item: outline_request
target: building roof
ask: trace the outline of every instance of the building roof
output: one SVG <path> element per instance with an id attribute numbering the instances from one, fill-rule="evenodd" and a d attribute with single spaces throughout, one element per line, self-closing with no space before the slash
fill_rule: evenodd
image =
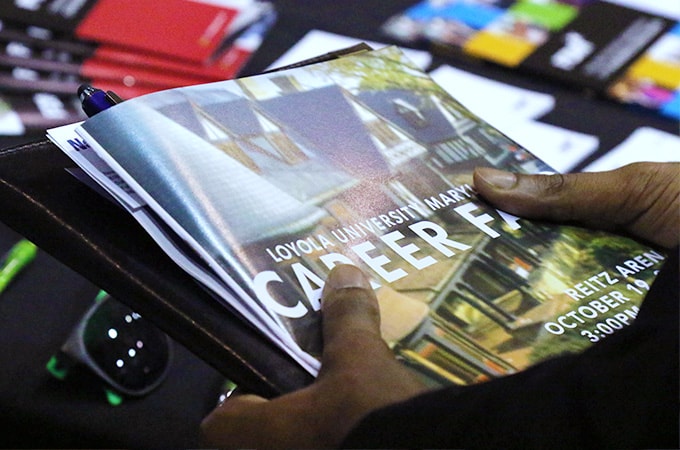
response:
<path id="1" fill-rule="evenodd" d="M 362 91 L 356 95 L 359 100 L 377 114 L 392 123 L 419 143 L 428 145 L 451 139 L 457 136 L 456 130 L 430 98 L 416 93 L 412 90 L 396 89 L 380 90 Z M 418 111 L 422 117 L 422 121 L 412 121 L 404 114 L 400 114 L 398 106 L 404 104 L 409 105 Z"/>
<path id="2" fill-rule="evenodd" d="M 186 96 L 176 96 L 173 101 L 167 101 L 158 107 L 158 111 L 203 139 L 211 141 L 201 122 L 206 119 L 200 117 L 200 112 L 204 113 L 217 123 L 229 134 L 248 156 L 252 158 L 261 171 L 261 175 L 276 186 L 303 202 L 319 203 L 356 182 L 355 178 L 332 164 L 319 152 L 311 152 L 306 147 L 301 150 L 311 158 L 294 165 L 290 165 L 283 161 L 269 149 L 263 148 L 263 152 L 253 151 L 251 147 L 238 141 L 260 136 L 265 132 L 257 116 L 260 112 L 254 109 L 255 102 L 220 89 L 197 91 L 188 91 Z"/>
<path id="3" fill-rule="evenodd" d="M 223 89 L 217 88 L 213 89 L 189 90 L 185 92 L 178 92 L 175 96 L 169 95 L 163 103 L 153 102 L 150 106 L 201 137 L 208 138 L 197 114 L 196 106 L 209 115 L 217 122 L 229 129 L 232 134 L 241 135 L 253 135 L 261 133 L 262 129 L 252 109 L 251 103 L 246 99 Z"/>
<path id="4" fill-rule="evenodd" d="M 177 220 L 188 233 L 208 248 L 230 254 L 235 247 L 275 236 L 301 232 L 315 225 L 327 213 L 314 205 L 300 201 L 242 165 L 226 154 L 195 134 L 141 103 L 121 104 L 120 114 L 105 115 L 107 123 L 95 129 L 108 131 L 94 136 L 135 179 L 143 183 L 143 189 Z M 133 142 L 136 149 L 155 149 L 151 151 L 131 151 L 127 144 L 123 146 L 118 136 L 124 133 L 131 122 L 146 123 L 153 132 L 137 133 L 125 142 Z"/>
<path id="5" fill-rule="evenodd" d="M 287 134 L 307 142 L 311 149 L 316 149 L 334 165 L 359 178 L 375 179 L 389 176 L 390 170 L 388 164 L 374 143 L 367 129 L 340 87 L 333 85 L 307 91 L 294 93 L 258 102 L 259 107 L 285 129 Z"/>

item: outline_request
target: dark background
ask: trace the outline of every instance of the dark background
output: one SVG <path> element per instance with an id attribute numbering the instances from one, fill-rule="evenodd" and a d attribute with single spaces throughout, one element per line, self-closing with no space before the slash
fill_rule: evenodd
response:
<path id="1" fill-rule="evenodd" d="M 197 433 L 200 420 L 215 405 L 224 377 L 177 343 L 170 374 L 161 387 L 143 399 L 126 399 L 122 405 L 113 407 L 106 402 L 101 385 L 84 373 L 76 373 L 63 381 L 50 377 L 44 365 L 63 343 L 78 320 L 91 304 L 98 288 L 41 251 L 34 263 L 25 270 L 0 297 L 0 432 L 0 446 L 32 448 L 63 447 L 189 448 L 198 446 Z M 575 169 L 583 167 L 621 142 L 637 127 L 648 126 L 677 133 L 677 123 L 643 110 L 609 102 L 587 93 L 488 64 L 470 60 L 435 57 L 433 67 L 443 63 L 523 87 L 550 93 L 556 97 L 556 108 L 541 121 L 600 137 L 599 149 Z M 416 2 L 400 0 L 381 1 L 373 0 L 274 0 L 279 16 L 277 23 L 254 57 L 242 71 L 242 75 L 256 74 L 265 68 L 313 28 L 379 42 L 392 42 L 377 29 L 390 16 Z M 0 253 L 21 237 L 0 224 Z M 1 147 L 24 143 L 34 137 L 0 138 Z"/>

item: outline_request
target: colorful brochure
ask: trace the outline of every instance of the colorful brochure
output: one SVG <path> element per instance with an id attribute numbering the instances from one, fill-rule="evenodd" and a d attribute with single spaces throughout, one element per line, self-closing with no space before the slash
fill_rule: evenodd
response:
<path id="1" fill-rule="evenodd" d="M 436 51 L 479 58 L 521 71 L 545 77 L 626 103 L 653 109 L 672 118 L 680 118 L 680 61 L 677 57 L 680 46 L 680 27 L 676 19 L 654 14 L 604 1 L 590 0 L 490 0 L 451 0 L 445 1 L 425 0 L 389 19 L 383 26 L 384 32 L 394 38 L 408 42 L 430 42 Z"/>

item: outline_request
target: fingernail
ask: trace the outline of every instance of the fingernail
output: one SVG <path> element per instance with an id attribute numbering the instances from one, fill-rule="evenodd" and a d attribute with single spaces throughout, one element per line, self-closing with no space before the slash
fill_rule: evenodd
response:
<path id="1" fill-rule="evenodd" d="M 350 288 L 355 288 L 370 289 L 370 284 L 369 282 L 361 270 L 355 266 L 347 264 L 343 264 L 333 268 L 329 274 L 324 286 L 322 297 L 337 289 Z"/>
<path id="2" fill-rule="evenodd" d="M 497 188 L 504 189 L 509 189 L 515 186 L 517 182 L 517 176 L 513 173 L 492 168 L 485 167 L 485 168 L 477 168 L 477 175 L 482 178 L 482 180 Z"/>

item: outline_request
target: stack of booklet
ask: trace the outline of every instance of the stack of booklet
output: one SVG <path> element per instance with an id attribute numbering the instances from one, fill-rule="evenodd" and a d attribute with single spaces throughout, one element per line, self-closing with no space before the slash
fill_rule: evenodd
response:
<path id="1" fill-rule="evenodd" d="M 399 358 L 433 384 L 469 384 L 516 372 L 547 358 L 584 348 L 633 323 L 641 302 L 665 256 L 659 252 L 624 237 L 567 226 L 533 222 L 493 209 L 477 196 L 470 177 L 474 166 L 488 166 L 529 173 L 551 170 L 545 164 L 467 110 L 392 46 L 379 50 L 358 51 L 330 60 L 279 70 L 252 77 L 167 90 L 126 101 L 101 112 L 83 123 L 49 130 L 49 137 L 78 165 L 73 174 L 97 183 L 111 199 L 127 209 L 173 260 L 197 280 L 197 289 L 204 288 L 288 353 L 311 374 L 317 374 L 322 346 L 320 335 L 320 296 L 327 273 L 337 264 L 356 264 L 370 276 L 380 302 L 383 336 Z"/>
<path id="2" fill-rule="evenodd" d="M 621 102 L 647 108 L 674 119 L 680 119 L 680 61 L 677 56 L 680 46 L 680 5 L 677 1 L 601 0 L 421 0 L 415 5 L 392 17 L 383 25 L 382 30 L 391 37 L 410 44 L 427 42 L 434 52 L 470 56 L 552 80 Z"/>
<path id="3" fill-rule="evenodd" d="M 0 13 L 0 107 L 0 135 L 16 135 L 43 132 L 47 128 L 83 119 L 75 93 L 81 83 L 90 83 L 115 91 L 124 99 L 169 88 L 234 78 L 256 49 L 277 17 L 272 3 L 258 0 L 167 0 L 161 3 L 126 0 L 80 0 L 76 1 L 23 1 L 5 2 Z"/>

